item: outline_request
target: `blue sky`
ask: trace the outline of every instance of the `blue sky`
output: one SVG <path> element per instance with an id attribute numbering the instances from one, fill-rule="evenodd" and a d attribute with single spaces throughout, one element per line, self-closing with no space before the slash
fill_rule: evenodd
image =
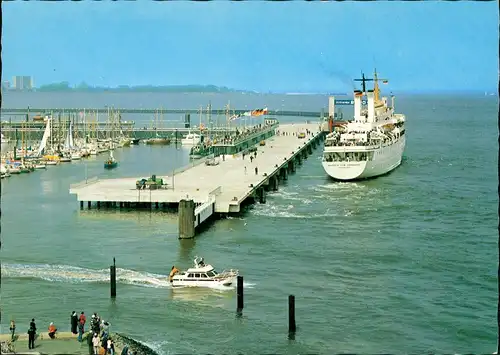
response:
<path id="1" fill-rule="evenodd" d="M 498 4 L 494 2 L 281 2 L 145 2 L 33 2 L 3 2 L 3 80 L 12 80 L 12 75 L 32 75 L 36 86 L 61 81 L 77 84 L 83 81 L 97 86 L 210 84 L 266 92 L 327 92 L 352 90 L 351 78 L 359 77 L 361 70 L 371 73 L 375 65 L 382 77 L 390 79 L 390 89 L 402 91 L 417 91 L 494 90 L 498 82 Z"/>

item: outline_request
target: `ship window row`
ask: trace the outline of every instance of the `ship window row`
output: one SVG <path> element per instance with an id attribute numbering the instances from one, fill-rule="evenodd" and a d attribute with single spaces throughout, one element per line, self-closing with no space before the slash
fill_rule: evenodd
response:
<path id="1" fill-rule="evenodd" d="M 190 273 L 188 274 L 188 278 L 204 278 L 213 277 L 217 275 L 212 271 L 210 271 L 206 273 Z"/>
<path id="2" fill-rule="evenodd" d="M 373 152 L 329 152 L 324 154 L 323 161 L 330 162 L 334 162 L 365 161 L 369 161 L 373 160 Z"/>
<path id="3" fill-rule="evenodd" d="M 346 141 L 342 142 L 337 140 L 328 140 L 325 142 L 325 146 L 365 146 L 375 145 L 377 144 L 372 141 L 370 142 L 362 141 Z"/>

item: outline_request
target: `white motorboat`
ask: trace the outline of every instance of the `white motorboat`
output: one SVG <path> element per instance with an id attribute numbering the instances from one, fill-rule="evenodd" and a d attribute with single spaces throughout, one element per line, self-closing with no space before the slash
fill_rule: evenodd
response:
<path id="1" fill-rule="evenodd" d="M 72 161 L 76 160 L 80 160 L 81 158 L 82 157 L 80 152 L 73 152 L 71 155 L 71 159 Z"/>
<path id="2" fill-rule="evenodd" d="M 44 163 L 37 163 L 39 164 L 35 164 L 34 167 L 36 169 L 46 169 L 46 164 Z"/>
<path id="3" fill-rule="evenodd" d="M 196 145 L 200 143 L 202 139 L 201 135 L 194 133 L 189 133 L 182 139 L 181 140 L 181 144 L 184 145 Z"/>
<path id="4" fill-rule="evenodd" d="M 233 269 L 219 273 L 215 270 L 213 266 L 209 264 L 205 264 L 202 257 L 195 257 L 194 262 L 194 267 L 181 272 L 173 266 L 173 268 L 170 273 L 169 280 L 171 283 L 172 287 L 205 287 L 230 286 L 236 283 L 236 279 L 239 274 L 238 270 L 233 270 Z"/>

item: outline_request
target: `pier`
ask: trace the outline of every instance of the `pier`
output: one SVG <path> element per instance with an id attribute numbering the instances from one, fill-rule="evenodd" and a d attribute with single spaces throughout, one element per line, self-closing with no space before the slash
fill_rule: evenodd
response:
<path id="1" fill-rule="evenodd" d="M 73 113 L 71 114 L 87 112 L 104 114 L 109 112 L 109 108 L 93 108 L 89 107 L 83 108 L 36 108 L 28 107 L 26 108 L 2 108 L 1 110 L 2 114 L 11 115 L 25 115 L 31 113 L 37 113 L 42 114 L 54 112 Z M 199 114 L 200 109 L 188 109 L 138 108 L 115 108 L 119 113 L 132 114 Z M 322 112 L 306 111 L 295 111 L 273 110 L 269 110 L 269 115 L 285 116 L 319 117 Z M 222 114 L 227 110 L 225 109 L 214 109 L 208 110 L 208 113 L 213 115 Z M 242 114 L 249 109 L 231 109 L 231 114 Z M 203 113 L 207 113 L 206 109 Z"/>
<path id="2" fill-rule="evenodd" d="M 173 207 L 178 209 L 179 217 L 179 238 L 193 238 L 201 225 L 217 215 L 240 212 L 245 204 L 255 201 L 266 203 L 266 193 L 277 190 L 280 182 L 288 179 L 288 174 L 293 173 L 321 142 L 324 136 L 319 123 L 297 123 L 272 126 L 275 134 L 255 145 L 256 151 L 243 150 L 234 154 L 211 155 L 165 176 L 154 176 L 155 180 L 163 179 L 163 183 L 153 189 L 137 189 L 136 182 L 144 177 L 109 179 L 102 180 L 94 178 L 70 186 L 70 193 L 76 195 L 81 209 L 94 207 L 145 208 L 156 209 Z"/>

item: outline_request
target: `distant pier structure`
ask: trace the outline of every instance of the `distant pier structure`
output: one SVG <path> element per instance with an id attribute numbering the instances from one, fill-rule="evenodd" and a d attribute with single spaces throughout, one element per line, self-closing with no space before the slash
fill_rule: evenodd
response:
<path id="1" fill-rule="evenodd" d="M 279 124 L 268 122 L 274 132 L 270 133 L 264 128 L 261 138 L 257 133 L 248 137 L 252 141 L 246 142 L 235 151 L 230 149 L 222 150 L 216 155 L 210 155 L 165 176 L 155 175 L 144 184 L 143 177 L 102 180 L 95 178 L 71 185 L 70 193 L 75 194 L 81 209 L 88 208 L 165 209 L 178 209 L 179 238 L 193 238 L 203 225 L 214 217 L 240 212 L 245 205 L 253 202 L 266 203 L 266 195 L 278 189 L 288 178 L 321 143 L 324 137 L 321 122 L 312 123 Z"/>

